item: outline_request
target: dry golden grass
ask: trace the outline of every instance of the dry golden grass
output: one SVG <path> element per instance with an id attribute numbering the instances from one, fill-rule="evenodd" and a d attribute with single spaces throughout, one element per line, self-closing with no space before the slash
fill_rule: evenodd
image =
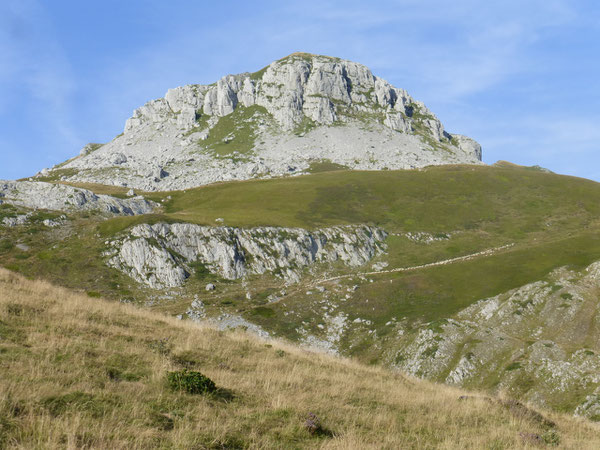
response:
<path id="1" fill-rule="evenodd" d="M 554 428 L 543 424 L 532 415 L 477 394 L 465 400 L 458 400 L 464 391 L 409 378 L 378 368 L 362 366 L 355 362 L 310 352 L 279 342 L 265 342 L 241 332 L 222 332 L 119 304 L 91 298 L 39 281 L 30 281 L 0 268 L 0 448 L 182 448 L 264 448 L 393 449 L 404 448 L 479 449 L 526 448 L 535 444 L 526 442 L 519 433 L 534 433 L 549 442 L 560 438 L 559 448 L 600 448 L 598 426 L 555 413 L 542 413 L 557 424 Z M 211 395 L 192 395 L 169 391 L 165 372 L 185 367 L 200 371 L 214 380 L 221 390 Z M 315 436 L 308 433 L 303 424 L 309 411 L 318 416 L 327 432 Z"/>

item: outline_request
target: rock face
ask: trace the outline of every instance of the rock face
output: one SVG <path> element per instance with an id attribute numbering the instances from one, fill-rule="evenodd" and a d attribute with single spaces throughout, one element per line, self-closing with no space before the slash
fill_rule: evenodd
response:
<path id="1" fill-rule="evenodd" d="M 571 271 L 564 268 L 556 270 L 547 280 L 532 283 L 492 298 L 482 300 L 462 311 L 453 318 L 424 326 L 415 333 L 399 332 L 397 352 L 388 358 L 391 364 L 411 374 L 452 384 L 470 387 L 486 387 L 484 380 L 495 380 L 496 389 L 511 392 L 526 400 L 548 407 L 567 405 L 579 415 L 597 418 L 600 411 L 600 317 L 597 306 L 597 293 L 600 286 L 600 261 L 579 272 Z"/>
<path id="2" fill-rule="evenodd" d="M 14 217 L 7 217 L 3 218 L 2 222 L 1 222 L 4 226 L 12 228 L 17 226 L 26 224 L 28 222 L 29 216 L 28 214 L 25 214 L 21 215 L 17 215 Z"/>
<path id="3" fill-rule="evenodd" d="M 17 182 L 0 180 L 0 197 L 7 203 L 34 209 L 44 209 L 60 211 L 96 211 L 116 215 L 133 215 L 150 213 L 156 205 L 141 197 L 126 199 L 120 199 L 106 195 L 97 195 L 90 191 L 62 184 L 23 181 Z"/>
<path id="4" fill-rule="evenodd" d="M 188 224 L 162 224 L 138 225 L 131 229 L 129 234 L 111 243 L 112 249 L 107 252 L 108 264 L 124 272 L 136 280 L 153 288 L 175 287 L 182 285 L 189 274 L 199 270 L 207 270 L 226 279 L 237 279 L 249 274 L 275 273 L 289 282 L 299 281 L 302 268 L 315 263 L 340 261 L 351 266 L 362 265 L 384 250 L 387 234 L 381 229 L 365 226 L 348 226 L 327 228 L 311 232 L 297 228 L 264 227 L 245 229 L 226 227 L 211 227 Z"/>
<path id="5" fill-rule="evenodd" d="M 330 57 L 298 53 L 274 62 L 259 72 L 225 76 L 213 85 L 189 85 L 169 90 L 163 98 L 148 103 L 135 111 L 125 126 L 124 133 L 103 146 L 87 145 L 78 157 L 56 169 L 65 179 L 123 185 L 146 190 L 169 190 L 186 188 L 218 181 L 297 174 L 307 170 L 312 163 L 325 160 L 354 169 L 389 169 L 412 168 L 435 164 L 460 163 L 480 164 L 481 148 L 473 139 L 447 133 L 439 120 L 420 102 L 413 99 L 405 90 L 394 87 L 361 64 Z"/>

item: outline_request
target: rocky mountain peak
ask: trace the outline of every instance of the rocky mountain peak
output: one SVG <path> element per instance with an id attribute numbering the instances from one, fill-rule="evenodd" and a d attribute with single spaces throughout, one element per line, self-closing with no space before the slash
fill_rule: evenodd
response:
<path id="1" fill-rule="evenodd" d="M 331 57 L 297 52 L 274 62 L 257 72 L 226 76 L 210 86 L 190 85 L 168 90 L 163 102 L 157 101 L 177 114 L 182 114 L 179 125 L 193 127 L 198 114 L 221 117 L 231 114 L 238 106 L 249 107 L 256 105 L 263 107 L 273 116 L 284 130 L 291 131 L 307 120 L 319 125 L 331 125 L 337 122 L 347 122 L 364 113 L 372 115 L 363 119 L 380 120 L 383 124 L 396 131 L 411 132 L 413 123 L 418 119 L 425 121 L 425 125 L 437 140 L 451 137 L 444 133 L 442 125 L 423 103 L 413 100 L 405 90 L 395 88 L 386 81 L 373 75 L 367 67 L 358 63 Z M 126 132 L 138 126 L 151 116 L 146 108 L 139 108 L 125 126 Z"/>
<path id="2" fill-rule="evenodd" d="M 446 132 L 441 122 L 423 103 L 415 100 L 405 91 L 376 76 L 364 65 L 338 58 L 306 53 L 293 53 L 256 72 L 228 75 L 209 85 L 187 85 L 168 90 L 163 98 L 151 101 L 136 110 L 126 122 L 124 132 L 108 144 L 85 147 L 78 157 L 50 171 L 50 175 L 72 181 L 119 185 L 148 190 L 164 190 L 181 189 L 219 181 L 300 174 L 308 172 L 315 163 L 331 164 L 336 167 L 372 170 L 414 168 L 435 164 L 462 163 L 480 163 L 481 147 L 472 139 Z"/>

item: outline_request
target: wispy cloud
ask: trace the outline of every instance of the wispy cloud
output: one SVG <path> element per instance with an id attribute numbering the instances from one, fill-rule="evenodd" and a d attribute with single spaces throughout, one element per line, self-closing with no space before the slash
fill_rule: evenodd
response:
<path id="1" fill-rule="evenodd" d="M 111 24 L 111 32 L 93 42 L 99 51 L 74 55 L 62 47 L 54 26 L 67 26 L 80 19 L 65 8 L 61 15 L 39 0 L 5 0 L 0 6 L 0 115 L 15 112 L 31 122 L 31 140 L 47 144 L 46 158 L 58 162 L 86 140 L 106 140 L 118 133 L 132 110 L 147 101 L 163 95 L 168 88 L 187 83 L 210 83 L 227 73 L 256 70 L 275 59 L 297 50 L 335 55 L 361 62 L 371 67 L 374 72 L 423 101 L 447 124 L 449 130 L 471 135 L 482 142 L 485 155 L 507 159 L 550 161 L 558 166 L 564 148 L 576 146 L 584 153 L 595 147 L 594 116 L 600 97 L 591 98 L 594 68 L 600 69 L 592 57 L 600 31 L 597 19 L 600 6 L 589 0 L 507 0 L 499 4 L 474 0 L 380 0 L 367 3 L 357 0 L 306 0 L 302 2 L 279 2 L 268 0 L 254 4 L 239 1 L 209 4 L 182 0 L 141 2 L 146 7 L 136 9 L 134 0 L 125 4 L 112 0 L 93 6 L 112 18 L 115 7 L 119 10 Z M 563 66 L 568 57 L 578 76 L 577 86 L 568 77 L 572 75 Z M 567 96 L 570 100 L 568 121 L 561 103 Z M 94 63 L 94 71 L 82 71 L 80 67 Z M 589 33 L 585 40 L 578 40 L 583 31 Z M 576 65 L 586 63 L 585 73 Z M 574 49 L 582 55 L 570 55 Z"/>
<path id="2" fill-rule="evenodd" d="M 0 6 L 0 13 L 2 24 L 0 35 L 0 52 L 3 56 L 0 65 L 0 113 L 4 115 L 19 115 L 25 129 L 30 125 L 44 129 L 47 137 L 39 139 L 42 146 L 44 141 L 68 146 L 78 142 L 77 133 L 71 122 L 72 112 L 70 106 L 70 98 L 75 92 L 75 82 L 70 71 L 70 65 L 64 52 L 54 37 L 52 28 L 45 14 L 43 6 L 34 0 L 9 0 Z M 29 153 L 30 158 L 35 154 L 35 150 L 30 148 L 21 148 L 19 152 L 23 154 Z M 52 159 L 42 154 L 34 157 L 49 163 Z M 21 144 L 28 142 L 26 137 Z"/>

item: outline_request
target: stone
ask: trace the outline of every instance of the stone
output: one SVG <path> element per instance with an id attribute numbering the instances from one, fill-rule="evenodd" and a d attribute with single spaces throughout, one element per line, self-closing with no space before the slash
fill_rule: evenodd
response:
<path id="1" fill-rule="evenodd" d="M 120 153 L 115 153 L 111 155 L 111 160 L 112 164 L 116 165 L 120 165 L 125 163 L 126 161 L 127 163 L 127 158 L 124 154 Z"/>
<path id="2" fill-rule="evenodd" d="M 213 291 L 217 288 L 216 287 L 214 284 L 210 283 L 206 285 L 205 288 L 206 291 Z"/>
<path id="3" fill-rule="evenodd" d="M 153 176 L 155 180 L 160 180 L 166 176 L 167 176 L 167 174 L 161 166 L 158 166 L 153 169 L 152 176 Z"/>
<path id="4" fill-rule="evenodd" d="M 44 225 L 50 228 L 58 227 L 64 223 L 64 221 L 62 220 L 45 219 L 43 222 Z"/>
<path id="5" fill-rule="evenodd" d="M 467 155 L 473 155 L 480 160 L 482 157 L 482 150 L 481 145 L 471 138 L 462 135 L 454 134 L 451 137 L 453 141 L 456 141 L 458 148 L 463 151 Z"/>
<path id="6" fill-rule="evenodd" d="M 360 266 L 385 250 L 387 233 L 380 228 L 365 226 L 340 226 L 310 231 L 298 228 L 261 227 L 244 229 L 221 226 L 212 227 L 181 223 L 170 224 L 159 223 L 152 225 L 145 224 L 135 226 L 126 234 L 111 243 L 111 249 L 106 252 L 108 266 L 117 268 L 138 281 L 154 288 L 181 286 L 189 275 L 191 263 L 199 261 L 212 273 L 231 280 L 238 279 L 250 274 L 275 273 L 288 282 L 299 282 L 303 267 L 320 262 L 331 263 L 338 261 L 352 267 Z"/>
<path id="7" fill-rule="evenodd" d="M 80 155 L 60 167 L 70 171 L 60 173 L 65 181 L 115 184 L 115 165 L 119 168 L 119 181 L 137 190 L 154 191 L 180 190 L 222 181 L 303 174 L 314 161 L 326 160 L 356 170 L 410 169 L 439 164 L 481 164 L 481 146 L 468 137 L 446 133 L 441 121 L 422 103 L 414 99 L 405 91 L 372 74 L 368 68 L 358 63 L 320 55 L 292 54 L 271 64 L 258 74 L 227 75 L 211 85 L 187 85 L 168 90 L 165 97 L 150 101 L 134 111 L 125 124 L 124 133 L 105 145 L 88 144 Z M 222 119 L 246 108 L 247 118 L 236 117 L 225 134 L 231 153 L 217 156 L 211 151 L 211 131 Z M 250 149 L 240 147 L 236 139 L 239 129 L 250 135 Z"/>
<path id="8" fill-rule="evenodd" d="M 22 215 L 18 215 L 15 217 L 7 217 L 3 218 L 2 223 L 5 226 L 10 228 L 25 224 L 27 223 L 30 216 L 30 214 L 26 214 Z"/>
<path id="9" fill-rule="evenodd" d="M 5 199 L 6 203 L 33 209 L 45 209 L 59 211 L 94 211 L 107 213 L 113 215 L 132 215 L 151 213 L 156 205 L 142 198 L 120 199 L 106 195 L 97 195 L 88 190 L 74 187 L 67 185 L 42 182 L 22 181 L 0 181 L 0 195 Z"/>

